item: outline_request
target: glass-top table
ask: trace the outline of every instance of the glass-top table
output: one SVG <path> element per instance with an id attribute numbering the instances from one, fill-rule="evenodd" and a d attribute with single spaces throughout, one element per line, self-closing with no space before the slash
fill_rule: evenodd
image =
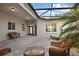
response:
<path id="1" fill-rule="evenodd" d="M 25 50 L 23 55 L 26 56 L 44 56 L 45 52 L 44 48 L 39 46 L 34 46 L 36 47 L 29 47 Z"/>

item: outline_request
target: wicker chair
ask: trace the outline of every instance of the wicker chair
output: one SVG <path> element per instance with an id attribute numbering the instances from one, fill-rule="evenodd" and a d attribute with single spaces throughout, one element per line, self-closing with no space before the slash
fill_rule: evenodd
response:
<path id="1" fill-rule="evenodd" d="M 50 47 L 49 50 L 49 56 L 65 56 L 69 55 L 69 51 L 72 45 L 71 42 L 67 41 L 66 43 L 65 41 L 65 46 L 63 47 L 57 47 L 53 46 L 55 47 Z"/>

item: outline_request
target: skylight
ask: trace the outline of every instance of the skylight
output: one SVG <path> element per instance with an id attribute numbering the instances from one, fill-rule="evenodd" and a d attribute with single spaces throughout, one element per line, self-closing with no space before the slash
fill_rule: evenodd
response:
<path id="1" fill-rule="evenodd" d="M 75 4 L 76 3 L 33 3 L 31 4 L 33 8 L 39 17 L 47 19 L 51 19 L 56 17 L 56 18 L 66 14 L 67 13 L 72 9 Z"/>

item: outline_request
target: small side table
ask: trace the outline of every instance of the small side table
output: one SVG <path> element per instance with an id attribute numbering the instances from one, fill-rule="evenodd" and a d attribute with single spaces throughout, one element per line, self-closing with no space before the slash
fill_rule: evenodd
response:
<path id="1" fill-rule="evenodd" d="M 26 56 L 44 56 L 45 52 L 44 48 L 42 47 L 37 46 L 35 47 L 29 47 L 24 51 L 23 55 Z"/>
<path id="2" fill-rule="evenodd" d="M 71 48 L 70 51 L 70 56 L 79 56 L 79 49 L 77 48 Z"/>

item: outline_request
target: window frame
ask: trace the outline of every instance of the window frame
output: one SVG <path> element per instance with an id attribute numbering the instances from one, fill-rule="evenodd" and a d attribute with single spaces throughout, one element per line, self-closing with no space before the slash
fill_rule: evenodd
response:
<path id="1" fill-rule="evenodd" d="M 15 30 L 15 23 L 9 22 L 8 23 L 8 30 Z"/>

